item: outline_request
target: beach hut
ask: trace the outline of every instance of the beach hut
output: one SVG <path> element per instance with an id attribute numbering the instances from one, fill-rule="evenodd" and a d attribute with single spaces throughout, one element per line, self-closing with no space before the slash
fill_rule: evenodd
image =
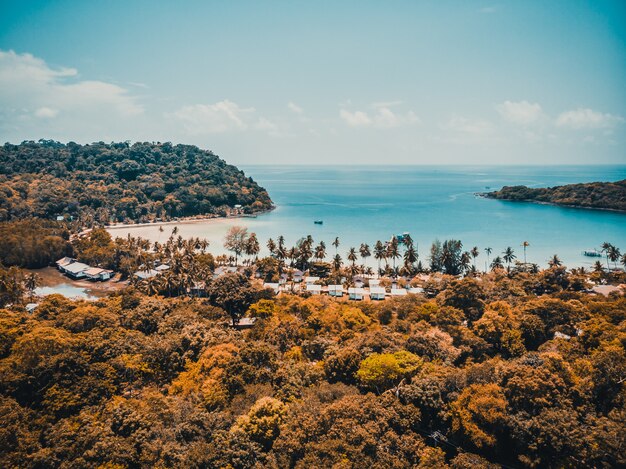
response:
<path id="1" fill-rule="evenodd" d="M 321 289 L 322 289 L 321 285 L 315 284 L 307 284 L 306 287 L 306 291 L 314 295 L 318 295 L 321 294 Z"/>
<path id="2" fill-rule="evenodd" d="M 57 268 L 61 271 L 64 272 L 64 268 L 69 265 L 77 261 L 76 260 L 76 259 L 69 257 L 64 257 L 56 261 Z"/>
<path id="3" fill-rule="evenodd" d="M 293 282 L 299 283 L 302 282 L 303 278 L 303 272 L 299 270 L 294 270 L 292 273 L 292 278 Z"/>
<path id="4" fill-rule="evenodd" d="M 363 288 L 359 288 L 355 287 L 353 288 L 349 288 L 348 291 L 349 299 L 359 301 L 364 299 L 365 291 Z"/>
<path id="5" fill-rule="evenodd" d="M 141 280 L 146 280 L 154 277 L 160 274 L 159 273 L 159 272 L 153 269 L 149 269 L 151 270 L 141 270 L 134 273 L 134 276 L 139 278 Z"/>
<path id="6" fill-rule="evenodd" d="M 312 276 L 308 276 L 306 277 L 305 278 L 305 283 L 306 285 L 310 285 L 315 283 L 321 279 L 318 277 Z"/>
<path id="7" fill-rule="evenodd" d="M 384 288 L 378 286 L 376 287 L 370 287 L 370 299 L 373 300 L 384 300 L 386 292 Z"/>
<path id="8" fill-rule="evenodd" d="M 335 297 L 342 297 L 343 295 L 343 286 L 338 284 L 328 285 L 328 292 L 330 296 Z"/>
<path id="9" fill-rule="evenodd" d="M 85 271 L 91 267 L 86 264 L 78 262 L 74 262 L 63 267 L 63 272 L 67 274 L 70 277 L 75 279 L 84 278 L 85 276 Z"/>
<path id="10" fill-rule="evenodd" d="M 369 283 L 369 287 L 379 287 L 380 285 L 380 280 L 378 279 L 370 279 L 368 283 Z"/>
<path id="11" fill-rule="evenodd" d="M 407 290 L 403 288 L 394 288 L 396 289 L 391 289 L 391 296 L 393 297 L 406 296 L 407 294 Z"/>
<path id="12" fill-rule="evenodd" d="M 275 292 L 274 293 L 278 294 L 280 290 L 280 284 L 278 283 L 264 283 L 263 287 L 267 289 L 271 289 Z"/>
<path id="13" fill-rule="evenodd" d="M 255 324 L 257 320 L 257 318 L 242 318 L 235 324 L 231 323 L 231 326 L 235 328 L 240 330 L 244 329 L 248 329 L 252 328 Z"/>
<path id="14" fill-rule="evenodd" d="M 113 275 L 113 271 L 100 268 L 96 267 L 90 267 L 84 271 L 84 275 L 87 279 L 95 281 L 105 281 L 110 279 Z"/>

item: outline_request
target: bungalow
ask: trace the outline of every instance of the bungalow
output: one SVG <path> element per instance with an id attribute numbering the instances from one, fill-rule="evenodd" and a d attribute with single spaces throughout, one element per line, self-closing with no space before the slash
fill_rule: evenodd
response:
<path id="1" fill-rule="evenodd" d="M 84 278 L 85 276 L 85 271 L 91 267 L 86 264 L 78 262 L 74 262 L 65 266 L 64 266 L 62 271 L 70 277 L 75 279 Z"/>
<path id="2" fill-rule="evenodd" d="M 278 294 L 280 290 L 280 284 L 278 283 L 264 283 L 263 287 L 267 289 L 271 289 L 275 292 L 274 293 Z"/>
<path id="3" fill-rule="evenodd" d="M 138 271 L 133 274 L 141 280 L 146 280 L 155 277 L 161 273 L 153 269 L 149 269 L 151 270 L 144 270 Z"/>
<path id="4" fill-rule="evenodd" d="M 306 278 L 305 276 L 305 281 L 306 285 L 310 285 L 314 284 L 321 279 L 319 277 L 311 276 L 307 276 Z"/>
<path id="5" fill-rule="evenodd" d="M 328 292 L 330 296 L 335 297 L 342 297 L 343 295 L 343 286 L 339 284 L 328 285 Z"/>
<path id="6" fill-rule="evenodd" d="M 236 273 L 238 270 L 238 268 L 234 266 L 221 266 L 217 268 L 216 268 L 213 274 L 213 279 L 215 279 L 221 276 L 222 275 L 229 273 Z"/>
<path id="7" fill-rule="evenodd" d="M 303 272 L 299 270 L 295 270 L 292 272 L 292 276 L 293 282 L 299 283 L 302 282 L 303 278 Z"/>
<path id="8" fill-rule="evenodd" d="M 391 291 L 391 296 L 393 297 L 402 296 L 406 296 L 407 294 L 407 290 L 403 288 L 392 288 Z"/>
<path id="9" fill-rule="evenodd" d="M 409 288 L 408 293 L 411 294 L 420 294 L 424 293 L 424 289 L 420 287 L 411 287 L 413 288 Z"/>
<path id="10" fill-rule="evenodd" d="M 318 295 L 322 293 L 321 292 L 322 286 L 317 284 L 307 284 L 306 287 L 306 291 L 314 295 Z"/>
<path id="11" fill-rule="evenodd" d="M 353 276 L 353 281 L 354 285 L 356 288 L 360 288 L 364 287 L 364 281 L 362 277 L 355 276 L 354 278 Z"/>
<path id="12" fill-rule="evenodd" d="M 57 268 L 61 271 L 64 271 L 64 267 L 73 263 L 76 262 L 76 259 L 69 257 L 64 257 L 56 261 Z"/>
<path id="13" fill-rule="evenodd" d="M 376 287 L 370 287 L 370 299 L 373 300 L 384 300 L 386 292 L 384 288 L 378 286 Z"/>
<path id="14" fill-rule="evenodd" d="M 255 324 L 258 318 L 254 317 L 252 318 L 240 318 L 238 322 L 236 324 L 231 322 L 231 326 L 235 328 L 240 330 L 243 329 L 248 329 L 252 328 Z"/>
<path id="15" fill-rule="evenodd" d="M 369 283 L 369 287 L 379 287 L 380 285 L 380 280 L 378 279 L 370 279 L 368 283 Z"/>
<path id="16" fill-rule="evenodd" d="M 110 279 L 113 275 L 113 271 L 99 268 L 97 267 L 91 267 L 83 271 L 85 277 L 90 280 L 99 281 L 105 281 Z"/>
<path id="17" fill-rule="evenodd" d="M 354 287 L 356 288 L 349 288 L 348 291 L 349 299 L 358 301 L 363 300 L 364 296 L 366 292 L 363 288 L 358 288 Z"/>

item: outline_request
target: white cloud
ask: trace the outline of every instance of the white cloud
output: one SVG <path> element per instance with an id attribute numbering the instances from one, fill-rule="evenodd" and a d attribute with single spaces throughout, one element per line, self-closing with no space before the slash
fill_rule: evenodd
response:
<path id="1" fill-rule="evenodd" d="M 41 118 L 53 118 L 57 116 L 58 114 L 58 110 L 49 108 L 50 107 L 41 107 L 34 112 L 35 116 Z"/>
<path id="2" fill-rule="evenodd" d="M 372 121 L 369 116 L 365 112 L 359 111 L 352 112 L 342 109 L 340 112 L 340 116 L 349 126 L 354 127 L 359 127 L 371 125 Z"/>
<path id="3" fill-rule="evenodd" d="M 482 137 L 493 133 L 493 125 L 487 121 L 479 119 L 471 119 L 455 115 L 448 120 L 442 127 L 445 131 L 446 130 L 463 134 L 470 136 Z"/>
<path id="4" fill-rule="evenodd" d="M 292 102 L 289 102 L 287 106 L 288 108 L 288 109 L 297 114 L 301 114 L 304 112 L 302 108 L 296 104 Z"/>
<path id="5" fill-rule="evenodd" d="M 513 101 L 506 101 L 495 107 L 503 118 L 516 124 L 527 125 L 537 122 L 541 118 L 543 113 L 541 106 L 537 103 L 531 103 L 527 101 L 511 102 Z"/>
<path id="6" fill-rule="evenodd" d="M 224 100 L 213 104 L 200 104 L 185 106 L 179 109 L 172 114 L 173 118 L 183 124 L 187 132 L 194 135 L 212 133 L 221 133 L 238 130 L 246 130 L 250 125 L 256 111 L 254 108 L 242 108 L 237 104 L 228 100 Z"/>
<path id="7" fill-rule="evenodd" d="M 578 108 L 578 109 L 567 111 L 560 114 L 556 120 L 556 125 L 560 127 L 575 129 L 611 129 L 625 121 L 623 117 L 596 111 L 586 108 Z"/>
<path id="8" fill-rule="evenodd" d="M 395 113 L 388 107 L 391 105 L 400 104 L 398 101 L 393 103 L 374 103 L 373 106 L 376 110 L 371 115 L 363 111 L 356 111 L 352 112 L 344 109 L 340 109 L 340 116 L 350 127 L 365 127 L 370 126 L 378 128 L 393 128 L 416 124 L 421 121 L 413 111 L 409 111 L 405 113 Z"/>
<path id="9" fill-rule="evenodd" d="M 52 67 L 43 60 L 27 53 L 21 54 L 11 51 L 0 50 L 0 133 L 3 138 L 18 141 L 22 139 L 56 138 L 63 140 L 96 140 L 118 138 L 128 138 L 129 122 L 132 118 L 135 123 L 137 118 L 143 114 L 143 106 L 125 89 L 117 85 L 95 80 L 81 80 L 76 69 L 63 67 Z"/>

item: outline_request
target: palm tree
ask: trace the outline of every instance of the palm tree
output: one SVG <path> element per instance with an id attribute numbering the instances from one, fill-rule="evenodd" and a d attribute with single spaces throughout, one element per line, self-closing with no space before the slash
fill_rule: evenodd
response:
<path id="1" fill-rule="evenodd" d="M 617 262 L 619 259 L 621 255 L 620 249 L 615 246 L 611 245 L 608 250 L 607 256 L 614 264 L 614 268 L 618 267 L 617 266 Z"/>
<path id="2" fill-rule="evenodd" d="M 395 275 L 396 268 L 395 264 L 395 260 L 400 257 L 400 256 L 397 237 L 393 236 L 387 247 L 387 256 L 391 258 L 392 258 L 394 275 Z"/>
<path id="3" fill-rule="evenodd" d="M 417 253 L 411 242 L 408 246 L 404 254 L 404 267 L 409 275 L 413 275 L 414 269 L 414 265 L 418 258 Z"/>
<path id="4" fill-rule="evenodd" d="M 502 263 L 502 260 L 498 255 L 492 262 L 490 266 L 492 271 L 498 269 L 503 269 L 504 267 Z"/>
<path id="5" fill-rule="evenodd" d="M 371 256 L 371 253 L 369 245 L 365 243 L 361 243 L 359 251 L 360 251 L 360 255 L 363 260 L 363 269 L 365 269 L 365 265 L 367 257 Z"/>
<path id="6" fill-rule="evenodd" d="M 347 257 L 347 258 L 352 264 L 354 266 L 357 259 L 356 249 L 353 247 L 352 246 L 349 250 Z"/>
<path id="7" fill-rule="evenodd" d="M 460 266 L 464 273 L 466 273 L 469 271 L 470 257 L 471 256 L 470 252 L 466 251 L 461 254 L 460 261 Z"/>
<path id="8" fill-rule="evenodd" d="M 380 275 L 381 267 L 381 260 L 385 259 L 386 257 L 386 252 L 385 248 L 383 244 L 380 240 L 378 240 L 375 245 L 374 250 L 374 256 L 375 258 L 378 262 L 378 272 Z"/>
<path id="9" fill-rule="evenodd" d="M 606 253 L 607 270 L 610 270 L 609 261 L 609 252 L 613 246 L 612 245 L 612 244 L 608 242 L 604 242 L 601 247 L 602 247 L 601 251 Z"/>
<path id="10" fill-rule="evenodd" d="M 486 264 L 485 271 L 487 270 L 487 266 L 490 265 L 489 262 L 489 257 L 492 252 L 492 248 L 490 247 L 486 247 L 488 248 L 484 248 L 485 251 L 487 255 L 487 259 Z"/>
<path id="11" fill-rule="evenodd" d="M 339 237 L 336 237 L 332 244 L 335 248 L 336 252 L 336 254 L 338 253 L 337 251 L 340 244 Z"/>
<path id="12" fill-rule="evenodd" d="M 26 289 L 29 293 L 30 300 L 32 303 L 35 289 L 41 285 L 41 277 L 35 273 L 29 273 L 25 279 L 24 285 Z"/>
<path id="13" fill-rule="evenodd" d="M 338 254 L 336 254 L 333 259 L 333 267 L 336 272 L 337 272 L 341 269 L 342 263 L 342 259 L 340 255 Z"/>
<path id="14" fill-rule="evenodd" d="M 528 241 L 523 241 L 522 246 L 523 246 L 524 254 L 524 264 L 528 263 L 527 262 L 526 257 L 526 251 L 528 246 L 530 245 Z"/>
<path id="15" fill-rule="evenodd" d="M 319 261 L 323 261 L 326 255 L 326 246 L 324 242 L 325 241 L 321 241 L 315 249 L 314 257 Z"/>
<path id="16" fill-rule="evenodd" d="M 476 263 L 475 261 L 476 259 L 479 255 L 479 248 L 476 246 L 474 246 L 470 251 L 470 253 L 473 259 L 474 270 L 476 270 Z"/>
<path id="17" fill-rule="evenodd" d="M 551 268 L 560 267 L 562 264 L 562 262 L 556 253 L 550 259 L 548 262 L 549 267 Z"/>
<path id="18" fill-rule="evenodd" d="M 272 238 L 269 238 L 267 242 L 267 247 L 271 255 L 274 255 L 276 248 L 276 244 Z"/>
<path id="19" fill-rule="evenodd" d="M 507 261 L 507 271 L 510 271 L 510 264 L 516 257 L 512 248 L 511 247 L 507 247 L 503 253 L 503 258 L 506 263 Z"/>
<path id="20" fill-rule="evenodd" d="M 620 261 L 626 270 L 626 253 L 624 253 L 621 258 Z"/>

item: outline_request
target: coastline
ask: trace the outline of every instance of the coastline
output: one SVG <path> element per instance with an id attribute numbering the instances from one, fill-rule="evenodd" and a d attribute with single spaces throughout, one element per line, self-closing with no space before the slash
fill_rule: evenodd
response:
<path id="1" fill-rule="evenodd" d="M 144 223 L 121 223 L 103 226 L 107 230 L 126 229 L 130 228 L 153 227 L 184 224 L 204 223 L 208 222 L 223 223 L 229 220 L 240 219 L 246 219 L 255 218 L 259 215 L 265 214 L 270 212 L 277 207 L 273 205 L 270 209 L 249 214 L 229 216 L 203 216 L 181 217 L 176 220 Z"/>

